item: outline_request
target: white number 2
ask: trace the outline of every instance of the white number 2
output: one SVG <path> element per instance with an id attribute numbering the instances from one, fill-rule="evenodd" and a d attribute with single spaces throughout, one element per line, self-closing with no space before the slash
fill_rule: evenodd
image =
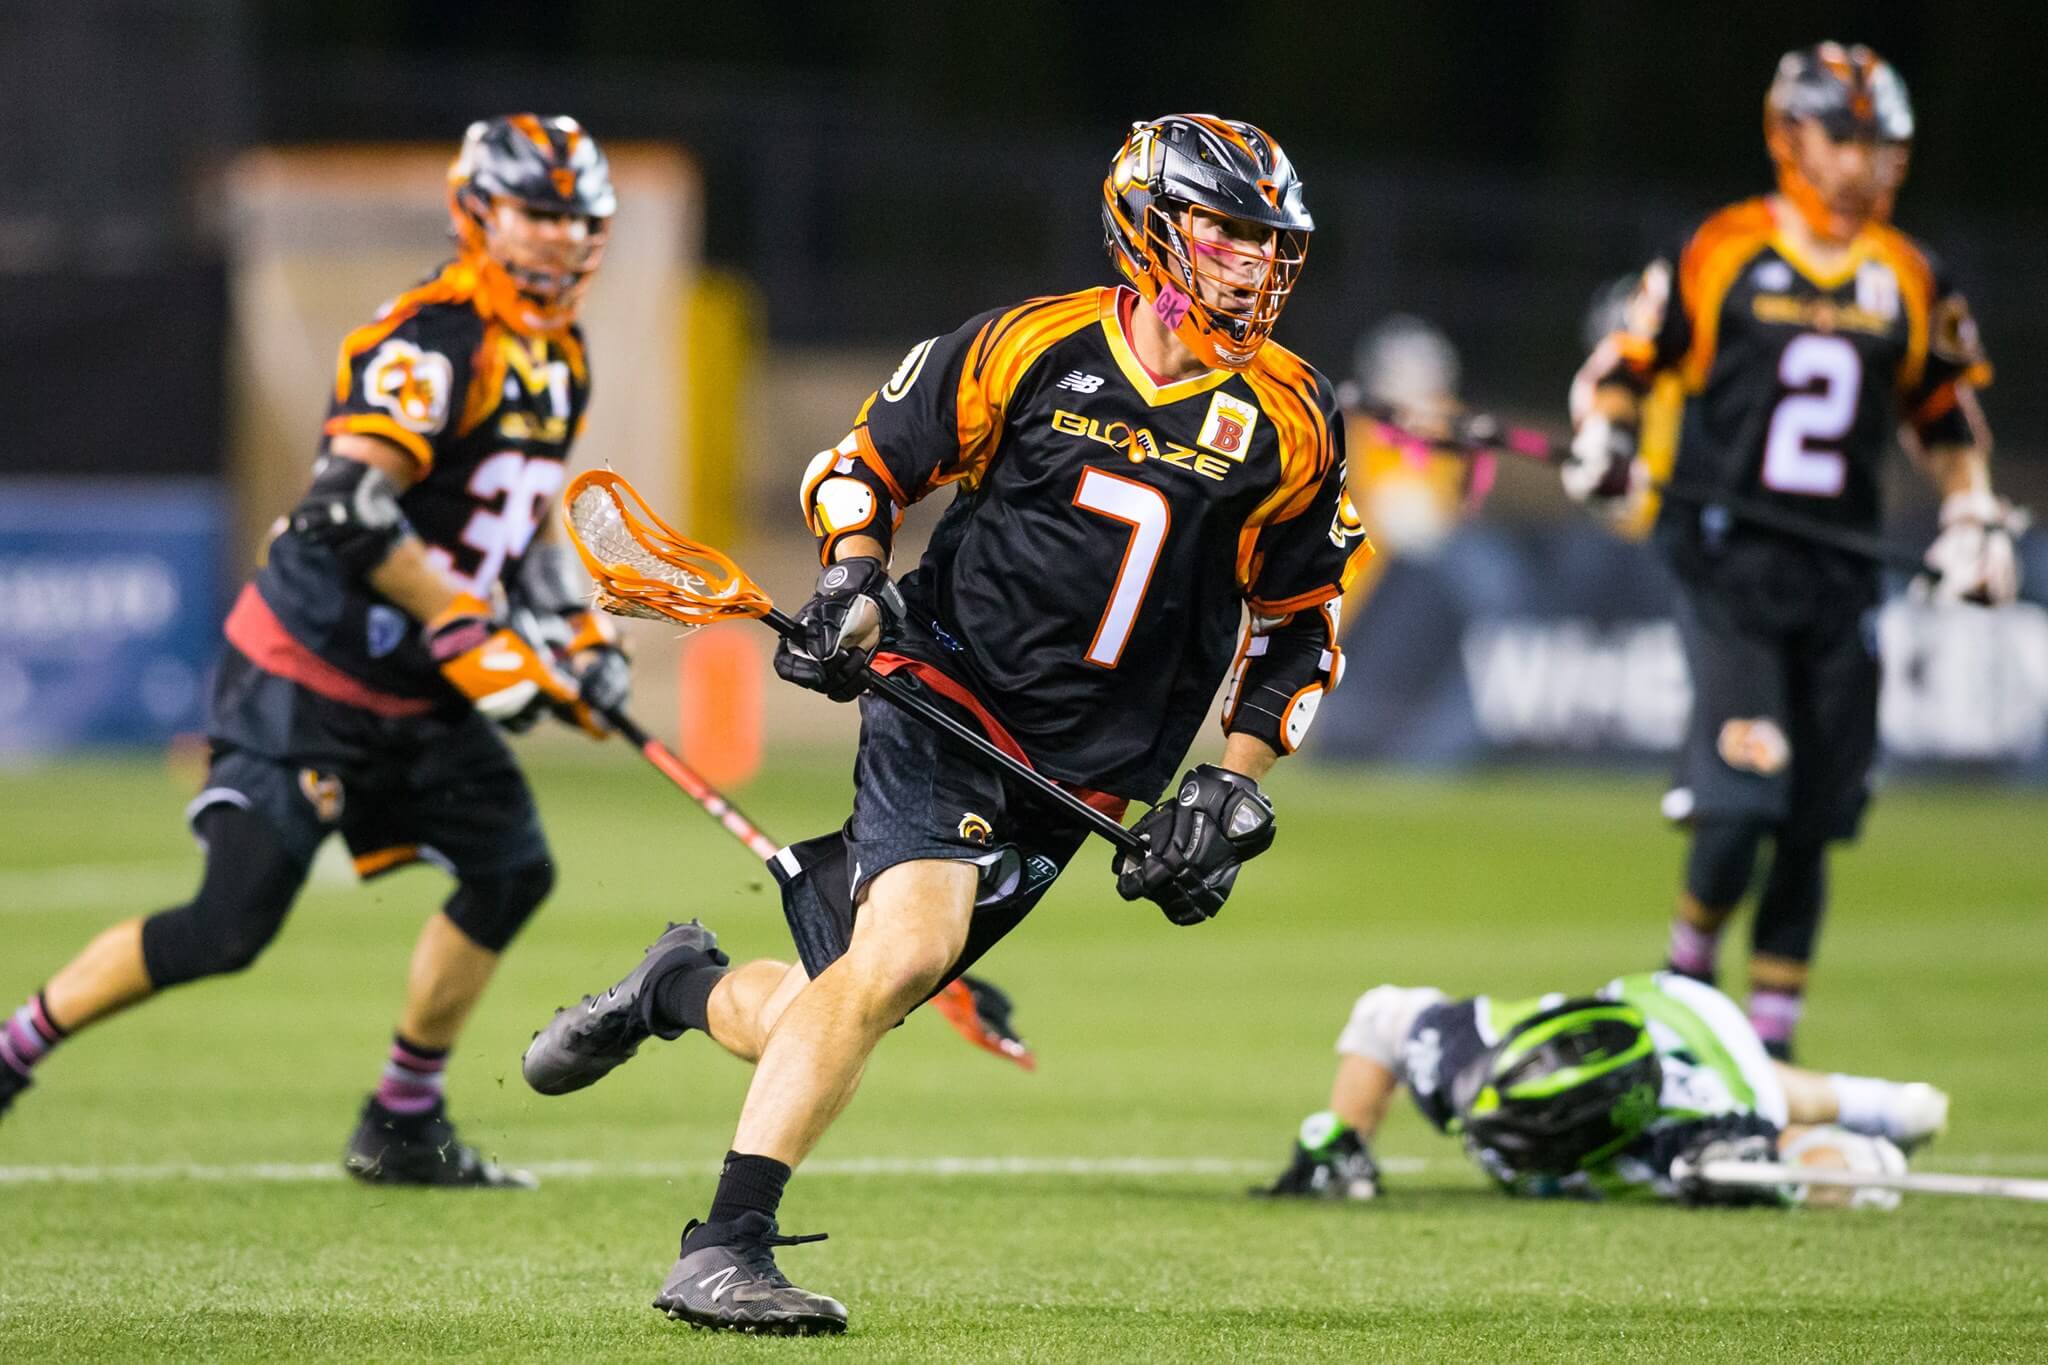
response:
<path id="1" fill-rule="evenodd" d="M 1140 606 L 1151 581 L 1171 519 L 1170 508 L 1163 494 L 1153 487 L 1091 466 L 1085 469 L 1073 499 L 1074 505 L 1127 525 L 1131 530 L 1107 606 L 1085 657 L 1090 662 L 1108 668 L 1115 668 L 1133 629 Z"/>
<path id="2" fill-rule="evenodd" d="M 1807 333 L 1795 337 L 1784 349 L 1779 364 L 1779 381 L 1788 388 L 1803 388 L 1818 382 L 1817 390 L 1790 394 L 1778 403 L 1768 430 L 1761 474 L 1763 484 L 1774 491 L 1814 497 L 1831 497 L 1841 494 L 1846 480 L 1846 457 L 1833 445 L 1847 435 L 1855 419 L 1862 378 L 1860 357 L 1853 344 L 1841 336 Z"/>
<path id="3" fill-rule="evenodd" d="M 460 540 L 480 554 L 474 573 L 462 574 L 447 551 L 437 546 L 429 550 L 429 561 L 479 595 L 488 596 L 507 559 L 522 555 L 534 537 L 545 508 L 564 483 L 565 466 L 556 459 L 531 458 L 514 451 L 503 451 L 479 463 L 468 483 L 466 490 L 484 504 L 470 516 Z"/>

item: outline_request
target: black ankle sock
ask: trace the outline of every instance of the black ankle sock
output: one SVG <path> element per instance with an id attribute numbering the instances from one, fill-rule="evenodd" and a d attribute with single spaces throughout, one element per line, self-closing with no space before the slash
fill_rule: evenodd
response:
<path id="1" fill-rule="evenodd" d="M 728 1151 L 707 1222 L 714 1224 L 729 1224 L 747 1212 L 757 1212 L 773 1218 L 792 1172 L 790 1166 L 770 1158 Z"/>
<path id="2" fill-rule="evenodd" d="M 708 1030 L 708 999 L 726 969 L 706 964 L 681 965 L 659 976 L 643 995 L 641 1001 L 642 1021 L 655 1035 L 668 1040 L 675 1039 L 688 1029 Z"/>

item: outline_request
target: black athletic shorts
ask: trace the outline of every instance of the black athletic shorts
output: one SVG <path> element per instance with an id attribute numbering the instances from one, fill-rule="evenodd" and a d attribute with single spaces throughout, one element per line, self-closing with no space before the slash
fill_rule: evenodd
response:
<path id="1" fill-rule="evenodd" d="M 1785 837 L 1802 841 L 1853 839 L 1869 799 L 1870 775 L 1877 749 L 1880 670 L 1876 641 L 1877 577 L 1869 565 L 1820 548 L 1760 533 L 1738 533 L 1715 555 L 1688 541 L 1667 547 L 1680 583 L 1677 615 L 1694 689 L 1693 709 L 1676 782 L 1691 798 L 1677 807 L 1695 819 L 1742 818 L 1763 821 Z"/>
<path id="2" fill-rule="evenodd" d="M 327 834 L 341 833 L 364 879 L 422 860 L 461 876 L 507 871 L 549 858 L 532 794 L 496 726 L 467 706 L 442 708 L 422 715 L 382 716 L 325 697 L 257 668 L 231 647 L 223 653 L 208 718 L 213 754 L 205 788 L 187 809 L 188 821 L 214 805 L 233 804 L 263 817 L 291 856 L 308 863 Z"/>
<path id="3" fill-rule="evenodd" d="M 840 831 L 789 846 L 770 865 L 782 887 L 786 919 L 807 972 L 814 978 L 847 950 L 857 910 L 872 879 L 891 866 L 917 860 L 965 861 L 980 868 L 980 886 L 965 948 L 938 986 L 957 978 L 1026 917 L 1088 837 L 1082 821 L 998 774 L 991 764 L 872 692 L 860 699 L 862 728 L 854 775 L 854 813 Z M 994 721 L 970 699 L 964 687 L 924 665 L 909 664 L 894 671 L 965 723 L 987 734 Z M 1120 818 L 1124 803 L 1090 793 L 1082 797 Z"/>

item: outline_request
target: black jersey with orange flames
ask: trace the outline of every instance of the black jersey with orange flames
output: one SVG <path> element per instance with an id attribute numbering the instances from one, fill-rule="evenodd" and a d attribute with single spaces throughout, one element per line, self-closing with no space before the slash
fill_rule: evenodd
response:
<path id="1" fill-rule="evenodd" d="M 1957 429 L 1958 385 L 1984 386 L 1991 376 L 1965 302 L 1923 248 L 1897 229 L 1875 222 L 1862 227 L 1841 267 L 1822 273 L 1786 242 L 1768 199 L 1728 206 L 1708 219 L 1673 257 L 1650 265 L 1632 308 L 1629 331 L 1611 339 L 1623 364 L 1641 380 L 1665 369 L 1681 376 L 1687 396 L 1674 482 L 1769 502 L 1813 519 L 1871 530 L 1880 522 L 1879 475 L 1883 457 L 1902 421 L 1938 440 L 1967 435 Z"/>
<path id="2" fill-rule="evenodd" d="M 1245 610 L 1270 620 L 1300 614 L 1327 617 L 1326 665 L 1335 651 L 1335 601 L 1370 550 L 1344 492 L 1343 431 L 1331 384 L 1283 347 L 1268 342 L 1249 369 L 1160 383 L 1133 354 L 1124 328 L 1135 294 L 1101 287 L 984 314 L 913 349 L 837 449 L 840 470 L 859 465 L 885 489 L 894 515 L 947 482 L 960 485 L 920 564 L 901 584 L 914 616 L 932 629 L 936 663 L 967 681 L 1043 772 L 1114 794 L 1150 799 L 1173 776 L 1229 668 Z"/>
<path id="3" fill-rule="evenodd" d="M 374 321 L 350 334 L 343 343 L 324 434 L 359 433 L 384 438 L 411 453 L 423 472 L 399 503 L 431 560 L 450 580 L 486 599 L 517 568 L 565 480 L 565 461 L 586 409 L 590 383 L 581 336 L 575 329 L 547 338 L 526 338 L 486 314 L 473 268 L 458 262 L 384 306 Z M 287 528 L 272 541 L 254 587 L 291 637 L 343 673 L 390 695 L 444 699 L 449 690 L 420 644 L 418 622 L 343 570 L 328 552 Z"/>

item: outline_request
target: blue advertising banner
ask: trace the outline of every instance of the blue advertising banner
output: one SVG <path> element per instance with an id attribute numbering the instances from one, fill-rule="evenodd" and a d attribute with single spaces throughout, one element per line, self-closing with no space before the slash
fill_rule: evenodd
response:
<path id="1" fill-rule="evenodd" d="M 204 678 L 217 650 L 225 600 L 222 570 L 227 522 L 226 497 L 211 480 L 0 480 L 0 759 L 53 752 L 84 744 L 158 743 L 203 724 Z"/>
<path id="2" fill-rule="evenodd" d="M 1654 762 L 1676 752 L 1686 725 L 1692 690 L 1671 608 L 1673 584 L 1658 554 L 1582 521 L 1546 527 L 1467 525 L 1431 557 L 1393 562 L 1346 634 L 1347 678 L 1320 711 L 1312 744 L 1324 756 L 1446 767 L 1525 757 Z M 2029 599 L 1998 611 L 1888 599 L 1874 625 L 1884 668 L 1879 724 L 1888 764 L 2048 781 L 2048 613 L 2039 602 L 2048 582 L 2048 536 L 2024 542 Z"/>

